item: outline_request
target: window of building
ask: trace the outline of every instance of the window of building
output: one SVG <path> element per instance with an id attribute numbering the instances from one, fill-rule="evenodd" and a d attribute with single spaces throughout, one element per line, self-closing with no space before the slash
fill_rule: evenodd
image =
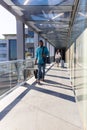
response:
<path id="1" fill-rule="evenodd" d="M 25 39 L 25 43 L 34 43 L 34 38 L 29 37 Z"/>
<path id="2" fill-rule="evenodd" d="M 6 47 L 7 46 L 6 43 L 0 43 L 0 47 Z"/>
<path id="3" fill-rule="evenodd" d="M 7 55 L 5 54 L 0 54 L 0 58 L 6 58 Z"/>
<path id="4" fill-rule="evenodd" d="M 10 39 L 9 42 L 9 60 L 16 60 L 17 58 L 17 43 L 16 39 Z"/>

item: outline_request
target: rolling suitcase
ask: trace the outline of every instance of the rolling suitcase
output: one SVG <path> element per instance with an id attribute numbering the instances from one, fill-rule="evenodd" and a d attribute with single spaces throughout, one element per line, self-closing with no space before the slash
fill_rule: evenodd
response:
<path id="1" fill-rule="evenodd" d="M 64 66 L 64 60 L 61 60 L 60 62 L 61 64 L 62 69 Z"/>

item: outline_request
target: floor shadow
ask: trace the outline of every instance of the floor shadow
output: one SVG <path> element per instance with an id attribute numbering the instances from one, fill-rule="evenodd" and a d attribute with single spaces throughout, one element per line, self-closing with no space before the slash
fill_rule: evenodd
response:
<path id="1" fill-rule="evenodd" d="M 54 91 L 42 88 L 36 87 L 33 88 L 33 89 L 40 92 L 54 96 L 56 96 L 56 97 L 64 99 L 70 101 L 75 102 L 75 97 L 64 94 L 58 92 L 54 92 Z"/>
<path id="2" fill-rule="evenodd" d="M 15 107 L 25 96 L 29 91 L 33 89 L 34 90 L 47 94 L 60 98 L 70 101 L 75 102 L 75 98 L 72 96 L 71 96 L 57 92 L 50 90 L 42 88 L 36 87 L 36 82 L 35 82 L 31 85 L 30 85 L 26 83 L 22 86 L 27 88 L 26 89 L 24 92 L 23 92 L 17 97 L 15 97 L 17 98 L 13 101 L 1 111 L 0 116 L 0 120 L 1 120 Z M 70 86 L 60 83 L 49 80 L 45 80 L 45 83 L 46 81 L 49 85 L 49 87 L 51 83 L 53 87 L 53 84 L 57 85 L 56 84 L 63 86 L 65 86 L 65 87 L 61 87 L 61 88 L 68 89 L 68 88 L 64 88 L 66 87 L 70 87 L 69 88 L 70 89 L 71 86 Z M 62 70 L 58 70 L 56 71 L 60 71 Z M 54 68 L 53 70 L 55 70 Z"/>
<path id="3" fill-rule="evenodd" d="M 51 80 L 47 80 L 46 78 L 45 82 L 49 84 L 56 84 L 68 87 L 72 87 L 68 85 L 67 85 L 57 82 Z"/>
<path id="4" fill-rule="evenodd" d="M 29 84 L 27 84 L 28 88 L 23 92 L 11 103 L 0 112 L 0 120 L 1 120 L 14 108 L 21 100 L 31 89 L 34 89 L 32 88 L 36 86 L 29 86 Z M 27 86 L 22 85 L 25 87 Z"/>
<path id="5" fill-rule="evenodd" d="M 29 91 L 33 89 L 34 90 L 48 94 L 50 94 L 50 95 L 65 99 L 65 100 L 69 100 L 70 101 L 75 102 L 75 98 L 72 96 L 71 96 L 64 94 L 52 91 L 53 90 L 49 90 L 41 88 L 36 87 L 36 82 L 35 82 L 31 85 L 30 85 L 26 83 L 22 86 L 27 88 L 26 89 L 26 90 L 20 94 L 17 98 L 6 107 L 1 111 L 0 116 L 0 120 L 2 120 L 15 106 L 23 99 L 21 98 L 25 98 L 24 97 Z"/>
<path id="6" fill-rule="evenodd" d="M 62 70 L 58 69 L 51 68 L 51 70 L 58 71 L 66 71 L 67 72 L 69 70 L 65 69 L 60 69 Z"/>
<path id="7" fill-rule="evenodd" d="M 67 87 L 65 87 L 61 86 L 63 87 L 54 85 L 42 83 L 42 85 L 45 85 L 46 87 L 46 85 L 50 87 L 52 87 L 56 88 L 54 87 L 64 89 L 72 91 L 74 89 Z"/>
<path id="8" fill-rule="evenodd" d="M 47 74 L 45 75 L 47 76 L 59 78 L 68 79 L 69 80 L 71 78 L 66 77 L 53 75 Z"/>

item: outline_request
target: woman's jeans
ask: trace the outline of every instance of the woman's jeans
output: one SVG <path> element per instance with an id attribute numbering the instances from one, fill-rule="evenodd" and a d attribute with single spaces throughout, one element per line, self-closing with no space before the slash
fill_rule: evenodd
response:
<path id="1" fill-rule="evenodd" d="M 43 79 L 44 79 L 45 75 L 45 64 L 38 64 L 38 80 Z"/>

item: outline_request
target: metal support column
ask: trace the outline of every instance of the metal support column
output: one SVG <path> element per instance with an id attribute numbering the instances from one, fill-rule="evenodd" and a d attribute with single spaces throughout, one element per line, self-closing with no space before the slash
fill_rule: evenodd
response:
<path id="1" fill-rule="evenodd" d="M 25 59 L 25 43 L 24 30 L 24 23 L 23 23 L 19 20 L 17 20 L 17 59 Z"/>

